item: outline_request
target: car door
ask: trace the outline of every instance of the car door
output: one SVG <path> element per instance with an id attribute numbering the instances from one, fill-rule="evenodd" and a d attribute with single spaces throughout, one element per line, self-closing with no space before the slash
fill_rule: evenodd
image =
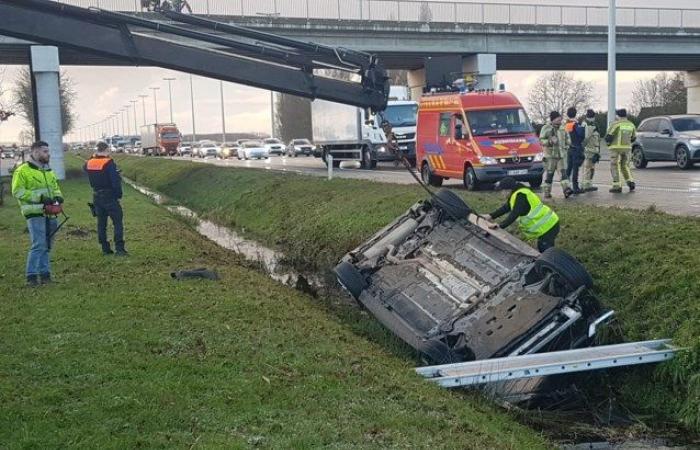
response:
<path id="1" fill-rule="evenodd" d="M 658 119 L 649 119 L 639 128 L 638 137 L 642 145 L 646 159 L 650 160 L 659 159 L 658 140 L 658 128 L 660 120 Z"/>
<path id="2" fill-rule="evenodd" d="M 666 118 L 662 118 L 659 123 L 658 132 L 658 143 L 657 147 L 660 155 L 659 159 L 668 160 L 675 160 L 675 156 L 674 153 L 675 149 L 676 137 L 670 120 Z"/>

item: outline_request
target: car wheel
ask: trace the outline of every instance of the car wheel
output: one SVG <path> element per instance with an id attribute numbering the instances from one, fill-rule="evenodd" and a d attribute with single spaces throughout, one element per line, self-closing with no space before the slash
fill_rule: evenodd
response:
<path id="1" fill-rule="evenodd" d="M 579 261 L 566 252 L 555 247 L 552 247 L 543 252 L 535 262 L 534 267 L 542 278 L 551 273 L 554 277 L 554 285 L 552 290 L 552 295 L 565 296 L 581 287 L 589 288 L 593 288 L 593 281 L 591 275 Z"/>
<path id="2" fill-rule="evenodd" d="M 451 190 L 442 188 L 432 198 L 433 204 L 439 207 L 455 220 L 468 218 L 472 210 L 461 197 L 460 197 Z"/>
<path id="3" fill-rule="evenodd" d="M 361 293 L 368 285 L 367 281 L 358 269 L 347 261 L 341 261 L 333 270 L 339 282 L 355 299 L 359 299 Z"/>
<path id="4" fill-rule="evenodd" d="M 463 177 L 463 181 L 465 188 L 469 191 L 475 191 L 479 189 L 480 185 L 475 172 L 473 168 L 469 165 L 464 172 Z"/>
<path id="5" fill-rule="evenodd" d="M 434 340 L 425 341 L 421 346 L 420 351 L 427 358 L 429 364 L 448 364 L 463 361 L 448 345 L 441 341 L 432 339 Z"/>
<path id="6" fill-rule="evenodd" d="M 426 161 L 421 168 L 421 177 L 424 184 L 436 187 L 442 186 L 443 178 L 439 176 L 433 174 L 428 163 Z"/>
<path id="7" fill-rule="evenodd" d="M 641 147 L 634 147 L 632 150 L 632 160 L 633 166 L 637 169 L 643 169 L 647 167 L 649 161 L 645 157 L 643 151 Z"/>
<path id="8" fill-rule="evenodd" d="M 531 178 L 527 181 L 532 189 L 537 189 L 541 187 L 543 181 L 542 176 L 540 176 L 535 178 Z"/>
<path id="9" fill-rule="evenodd" d="M 689 170 L 693 165 L 688 149 L 684 146 L 679 146 L 676 150 L 676 161 L 679 168 L 683 170 Z"/>

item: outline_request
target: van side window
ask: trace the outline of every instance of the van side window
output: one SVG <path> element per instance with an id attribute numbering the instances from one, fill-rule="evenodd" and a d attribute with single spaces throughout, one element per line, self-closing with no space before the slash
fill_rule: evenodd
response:
<path id="1" fill-rule="evenodd" d="M 439 136 L 450 136 L 451 123 L 452 115 L 451 113 L 441 113 L 440 116 L 439 132 Z"/>

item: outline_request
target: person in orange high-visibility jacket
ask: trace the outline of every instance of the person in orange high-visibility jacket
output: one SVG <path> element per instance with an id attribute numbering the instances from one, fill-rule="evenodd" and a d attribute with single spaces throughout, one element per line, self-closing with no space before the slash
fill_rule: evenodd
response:
<path id="1" fill-rule="evenodd" d="M 100 141 L 97 145 L 97 152 L 86 162 L 84 169 L 87 173 L 93 192 L 93 203 L 91 207 L 93 214 L 97 219 L 97 228 L 98 240 L 102 248 L 103 255 L 110 255 L 115 253 L 111 248 L 110 243 L 107 238 L 107 219 L 111 218 L 114 229 L 114 235 L 115 251 L 118 256 L 124 256 L 128 254 L 125 248 L 123 221 L 123 211 L 119 201 L 122 197 L 121 178 L 115 162 L 110 156 L 107 144 Z"/>

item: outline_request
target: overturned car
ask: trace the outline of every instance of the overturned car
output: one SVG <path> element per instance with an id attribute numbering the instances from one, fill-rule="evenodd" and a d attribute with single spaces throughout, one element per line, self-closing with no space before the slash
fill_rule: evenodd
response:
<path id="1" fill-rule="evenodd" d="M 408 211 L 344 257 L 334 270 L 339 282 L 382 323 L 400 338 L 421 353 L 432 363 L 440 364 L 567 349 L 590 345 L 602 311 L 590 289 L 593 283 L 589 274 L 577 260 L 560 249 L 552 248 L 541 254 L 505 231 L 488 229 L 488 222 L 473 212 L 461 198 L 451 191 L 443 189 L 427 200 L 415 204 Z"/>

